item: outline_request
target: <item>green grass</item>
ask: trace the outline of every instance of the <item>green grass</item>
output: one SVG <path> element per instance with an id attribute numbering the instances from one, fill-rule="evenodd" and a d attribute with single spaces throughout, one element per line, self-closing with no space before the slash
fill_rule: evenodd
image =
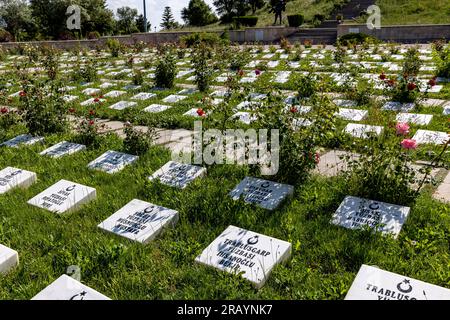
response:
<path id="1" fill-rule="evenodd" d="M 378 0 L 377 3 L 380 7 L 382 15 L 382 24 L 387 25 L 420 24 L 450 24 L 450 2 L 446 0 Z"/>
<path id="2" fill-rule="evenodd" d="M 87 151 L 57 160 L 41 157 L 36 153 L 46 146 L 38 146 L 15 150 L 1 149 L 0 160 L 3 166 L 10 165 L 38 173 L 38 182 L 26 190 L 15 190 L 0 197 L 1 219 L 0 242 L 18 251 L 21 259 L 19 267 L 8 275 L 0 278 L 0 299 L 29 299 L 66 271 L 68 266 L 75 265 L 81 267 L 81 281 L 113 299 L 343 299 L 362 263 L 371 264 L 387 270 L 450 288 L 450 272 L 448 244 L 450 233 L 450 207 L 432 200 L 427 192 L 419 198 L 398 240 L 362 231 L 352 231 L 329 224 L 332 214 L 347 194 L 346 182 L 339 178 L 328 179 L 314 176 L 303 186 L 297 186 L 293 198 L 275 212 L 267 212 L 256 207 L 231 200 L 227 193 L 249 172 L 245 167 L 223 166 L 209 167 L 207 177 L 194 182 L 185 191 L 147 182 L 146 177 L 170 159 L 168 152 L 155 146 L 135 164 L 114 175 L 88 170 L 86 164 L 108 149 L 121 150 L 122 142 L 113 136 L 105 137 L 101 148 Z M 208 244 L 230 224 L 292 242 L 294 254 L 287 264 L 276 268 L 266 285 L 258 291 L 245 281 L 235 276 L 199 265 L 193 261 Z M 97 225 L 135 197 L 180 211 L 180 222 L 148 245 L 138 244 L 100 230 Z M 60 179 L 66 179 L 97 188 L 97 199 L 76 212 L 58 215 L 27 205 L 28 200 Z M 52 136 L 47 139 L 46 147 L 65 138 L 69 136 Z"/>

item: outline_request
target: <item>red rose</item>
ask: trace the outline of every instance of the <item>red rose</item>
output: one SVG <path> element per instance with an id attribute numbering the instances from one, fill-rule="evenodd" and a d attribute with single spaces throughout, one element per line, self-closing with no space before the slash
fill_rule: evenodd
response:
<path id="1" fill-rule="evenodd" d="M 428 84 L 430 87 L 434 87 L 435 86 L 437 82 L 436 83 L 436 79 L 432 78 L 434 79 L 429 80 Z"/>
<path id="2" fill-rule="evenodd" d="M 378 77 L 382 80 L 385 80 L 386 79 L 386 75 L 383 73 Z"/>
<path id="3" fill-rule="evenodd" d="M 316 152 L 315 156 L 315 160 L 316 164 L 319 164 L 320 162 L 320 156 L 319 152 Z"/>
<path id="4" fill-rule="evenodd" d="M 97 103 L 101 100 L 99 98 L 95 98 L 94 101 L 96 103 Z"/>
<path id="5" fill-rule="evenodd" d="M 200 107 L 197 111 L 198 116 L 203 117 L 205 114 L 204 110 L 201 108 Z"/>
<path id="6" fill-rule="evenodd" d="M 412 91 L 416 89 L 417 87 L 418 86 L 414 83 L 408 83 L 407 88 L 409 91 Z"/>
<path id="7" fill-rule="evenodd" d="M 256 69 L 255 72 L 256 76 L 259 76 L 261 73 L 262 72 L 258 69 Z"/>
<path id="8" fill-rule="evenodd" d="M 92 115 L 90 116 L 95 115 L 95 111 L 94 110 L 90 110 L 89 113 L 89 115 Z"/>
<path id="9" fill-rule="evenodd" d="M 297 113 L 298 111 L 299 110 L 295 107 L 291 107 L 290 110 L 291 113 Z"/>
<path id="10" fill-rule="evenodd" d="M 242 77 L 244 75 L 244 71 L 243 70 L 239 70 L 238 73 L 238 75 Z"/>
<path id="11" fill-rule="evenodd" d="M 94 120 L 90 120 L 89 123 L 89 125 L 92 125 L 90 126 L 94 125 Z"/>
<path id="12" fill-rule="evenodd" d="M 395 84 L 395 80 L 391 79 L 387 81 L 387 84 L 390 86 L 394 86 Z"/>
<path id="13" fill-rule="evenodd" d="M 75 109 L 73 108 L 69 108 L 69 112 L 72 113 L 76 112 L 75 111 Z"/>
<path id="14" fill-rule="evenodd" d="M 24 91 L 20 91 L 19 96 L 22 97 L 26 96 L 26 93 Z"/>
<path id="15" fill-rule="evenodd" d="M 8 109 L 6 107 L 2 107 L 4 108 L 1 108 L 0 112 L 3 114 L 4 114 L 8 113 Z"/>

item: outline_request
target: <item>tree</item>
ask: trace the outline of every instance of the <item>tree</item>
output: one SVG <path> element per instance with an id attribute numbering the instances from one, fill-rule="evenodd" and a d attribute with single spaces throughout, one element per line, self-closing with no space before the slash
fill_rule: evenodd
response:
<path id="1" fill-rule="evenodd" d="M 173 16 L 171 8 L 168 6 L 166 6 L 164 10 L 162 18 L 162 22 L 160 25 L 163 29 L 167 30 L 176 28 L 177 26 L 178 28 L 178 24 L 175 20 Z"/>
<path id="2" fill-rule="evenodd" d="M 136 25 L 136 19 L 138 15 L 138 13 L 137 9 L 135 9 L 128 7 L 122 7 L 117 9 L 117 13 L 118 19 L 117 23 L 118 31 L 121 33 L 130 34 L 138 31 L 138 29 Z"/>
<path id="3" fill-rule="evenodd" d="M 141 14 L 136 18 L 136 25 L 140 33 L 141 32 L 145 32 L 144 23 L 144 16 L 145 15 Z M 151 24 L 147 19 L 147 31 L 151 31 Z"/>
<path id="4" fill-rule="evenodd" d="M 0 26 L 12 34 L 16 41 L 24 40 L 34 36 L 37 28 L 31 13 L 31 11 L 26 1 L 24 0 L 0 0 L 0 20 L 2 21 L 2 25 Z"/>
<path id="5" fill-rule="evenodd" d="M 256 10 L 263 8 L 266 4 L 265 0 L 247 0 L 250 7 L 251 7 L 252 13 L 253 14 L 255 14 Z"/>
<path id="6" fill-rule="evenodd" d="M 216 8 L 220 16 L 222 22 L 231 22 L 233 17 L 238 16 L 242 16 L 246 14 L 251 8 L 250 0 L 214 0 L 213 4 Z M 257 1 L 259 0 L 254 0 Z"/>
<path id="7" fill-rule="evenodd" d="M 181 13 L 182 18 L 186 24 L 194 26 L 204 26 L 216 22 L 218 19 L 212 11 L 211 7 L 206 4 L 203 0 L 190 0 L 188 7 L 184 8 Z"/>

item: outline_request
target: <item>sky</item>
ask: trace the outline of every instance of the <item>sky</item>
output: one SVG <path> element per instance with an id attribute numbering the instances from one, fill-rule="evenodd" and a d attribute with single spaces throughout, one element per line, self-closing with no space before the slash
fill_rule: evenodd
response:
<path id="1" fill-rule="evenodd" d="M 160 29 L 159 25 L 161 21 L 162 14 L 165 6 L 171 7 L 175 18 L 178 22 L 183 22 L 181 18 L 181 10 L 189 4 L 189 0 L 146 0 L 147 18 L 152 26 L 152 30 L 153 32 L 156 25 L 158 30 Z M 107 0 L 108 6 L 112 10 L 116 13 L 117 8 L 127 6 L 138 9 L 139 13 L 143 13 L 143 0 Z M 213 0 L 205 0 L 206 3 L 214 10 Z"/>

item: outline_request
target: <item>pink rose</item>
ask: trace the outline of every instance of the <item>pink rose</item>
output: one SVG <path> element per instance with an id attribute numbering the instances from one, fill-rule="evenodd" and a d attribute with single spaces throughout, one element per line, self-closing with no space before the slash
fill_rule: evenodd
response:
<path id="1" fill-rule="evenodd" d="M 416 149 L 417 147 L 417 142 L 415 140 L 411 139 L 405 139 L 401 142 L 401 146 L 406 149 Z"/>
<path id="2" fill-rule="evenodd" d="M 405 135 L 409 134 L 410 125 L 409 127 L 408 123 L 403 123 L 399 122 L 401 123 L 397 123 L 396 128 L 397 135 L 401 135 L 405 136 Z"/>

